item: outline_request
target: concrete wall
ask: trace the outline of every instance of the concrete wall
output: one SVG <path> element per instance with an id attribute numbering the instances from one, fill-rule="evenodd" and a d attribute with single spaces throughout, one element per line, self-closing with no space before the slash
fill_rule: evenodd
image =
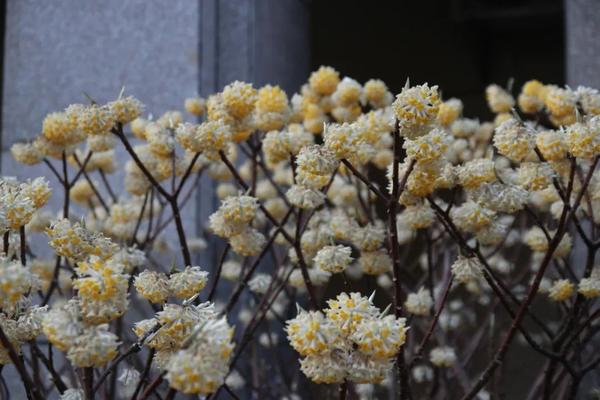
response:
<path id="1" fill-rule="evenodd" d="M 567 83 L 573 87 L 580 85 L 588 86 L 600 89 L 600 0 L 564 0 L 566 23 L 566 51 Z"/>

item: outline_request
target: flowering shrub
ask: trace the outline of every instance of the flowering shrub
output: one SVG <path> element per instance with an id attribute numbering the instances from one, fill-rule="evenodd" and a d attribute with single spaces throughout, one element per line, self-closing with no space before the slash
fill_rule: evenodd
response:
<path id="1" fill-rule="evenodd" d="M 216 95 L 185 100 L 185 112 L 168 111 L 157 119 L 146 117 L 140 100 L 122 96 L 106 104 L 74 104 L 43 119 L 41 134 L 31 142 L 14 144 L 11 151 L 16 161 L 29 165 L 44 163 L 52 176 L 25 181 L 3 176 L 0 182 L 0 229 L 3 239 L 0 260 L 0 365 L 14 364 L 29 399 L 40 400 L 57 391 L 63 399 L 176 397 L 177 392 L 190 395 L 271 398 L 347 397 L 376 398 L 388 395 L 404 399 L 440 398 L 487 399 L 503 390 L 497 383 L 516 379 L 510 368 L 498 368 L 525 355 L 532 361 L 529 398 L 575 398 L 586 375 L 600 364 L 594 348 L 600 310 L 594 300 L 600 295 L 600 267 L 596 266 L 600 209 L 600 180 L 595 173 L 600 155 L 600 93 L 584 86 L 574 90 L 529 80 L 517 97 L 501 86 L 489 85 L 485 94 L 494 122 L 464 118 L 460 99 L 443 99 L 437 86 L 409 84 L 395 97 L 381 80 L 358 82 L 322 66 L 290 100 L 279 87 L 233 82 Z M 220 205 L 201 226 L 207 228 L 195 237 L 184 229 L 185 211 L 204 174 L 212 178 Z M 208 243 L 221 254 L 209 264 L 197 265 Z M 63 202 L 58 215 L 47 206 L 51 195 Z M 125 171 L 122 187 L 111 176 L 117 170 Z M 116 148 L 124 149 L 126 159 L 116 159 Z"/>

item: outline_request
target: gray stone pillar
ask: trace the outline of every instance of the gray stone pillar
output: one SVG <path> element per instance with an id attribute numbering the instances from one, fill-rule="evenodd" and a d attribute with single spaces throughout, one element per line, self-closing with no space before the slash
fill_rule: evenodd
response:
<path id="1" fill-rule="evenodd" d="M 566 78 L 567 84 L 574 88 L 580 85 L 588 86 L 593 88 L 600 89 L 600 0 L 564 0 L 565 9 L 566 57 L 566 68 L 567 74 Z M 596 370 L 590 372 L 583 381 L 579 392 L 582 399 L 600 384 L 600 371 Z M 599 339 L 594 339 L 597 346 Z"/>
<path id="2" fill-rule="evenodd" d="M 566 55 L 567 83 L 571 86 L 584 85 L 600 89 L 600 0 L 565 0 L 564 3 L 566 18 Z"/>

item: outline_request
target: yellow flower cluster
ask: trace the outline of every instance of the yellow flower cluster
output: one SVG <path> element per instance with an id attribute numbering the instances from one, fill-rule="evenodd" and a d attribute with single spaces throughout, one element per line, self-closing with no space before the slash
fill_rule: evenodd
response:
<path id="1" fill-rule="evenodd" d="M 358 383 L 379 383 L 391 367 L 391 361 L 406 340 L 406 328 L 404 319 L 382 314 L 379 309 L 372 304 L 371 300 L 356 293 L 341 293 L 336 299 L 327 301 L 329 306 L 324 312 L 318 311 L 307 312 L 300 309 L 298 315 L 287 323 L 286 331 L 291 345 L 302 357 L 301 368 L 305 375 L 316 383 L 340 383 L 346 379 Z"/>

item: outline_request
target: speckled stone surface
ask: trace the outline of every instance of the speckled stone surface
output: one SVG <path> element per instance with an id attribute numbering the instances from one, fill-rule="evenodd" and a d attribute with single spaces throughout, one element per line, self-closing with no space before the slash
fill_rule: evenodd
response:
<path id="1" fill-rule="evenodd" d="M 566 54 L 567 80 L 568 84 L 574 87 L 578 85 L 584 85 L 600 89 L 600 0 L 565 0 L 566 32 Z"/>
<path id="2" fill-rule="evenodd" d="M 196 94 L 198 89 L 198 55 L 199 1 L 123 0 L 85 1 L 73 0 L 38 1 L 34 0 L 10 0 L 7 4 L 5 50 L 3 127 L 3 144 L 5 148 L 16 140 L 33 137 L 39 132 L 42 119 L 48 112 L 61 109 L 73 102 L 85 102 L 84 91 L 100 102 L 115 98 L 123 85 L 127 93 L 134 94 L 146 104 L 149 112 L 158 113 L 166 109 L 179 108 L 184 97 Z"/>

